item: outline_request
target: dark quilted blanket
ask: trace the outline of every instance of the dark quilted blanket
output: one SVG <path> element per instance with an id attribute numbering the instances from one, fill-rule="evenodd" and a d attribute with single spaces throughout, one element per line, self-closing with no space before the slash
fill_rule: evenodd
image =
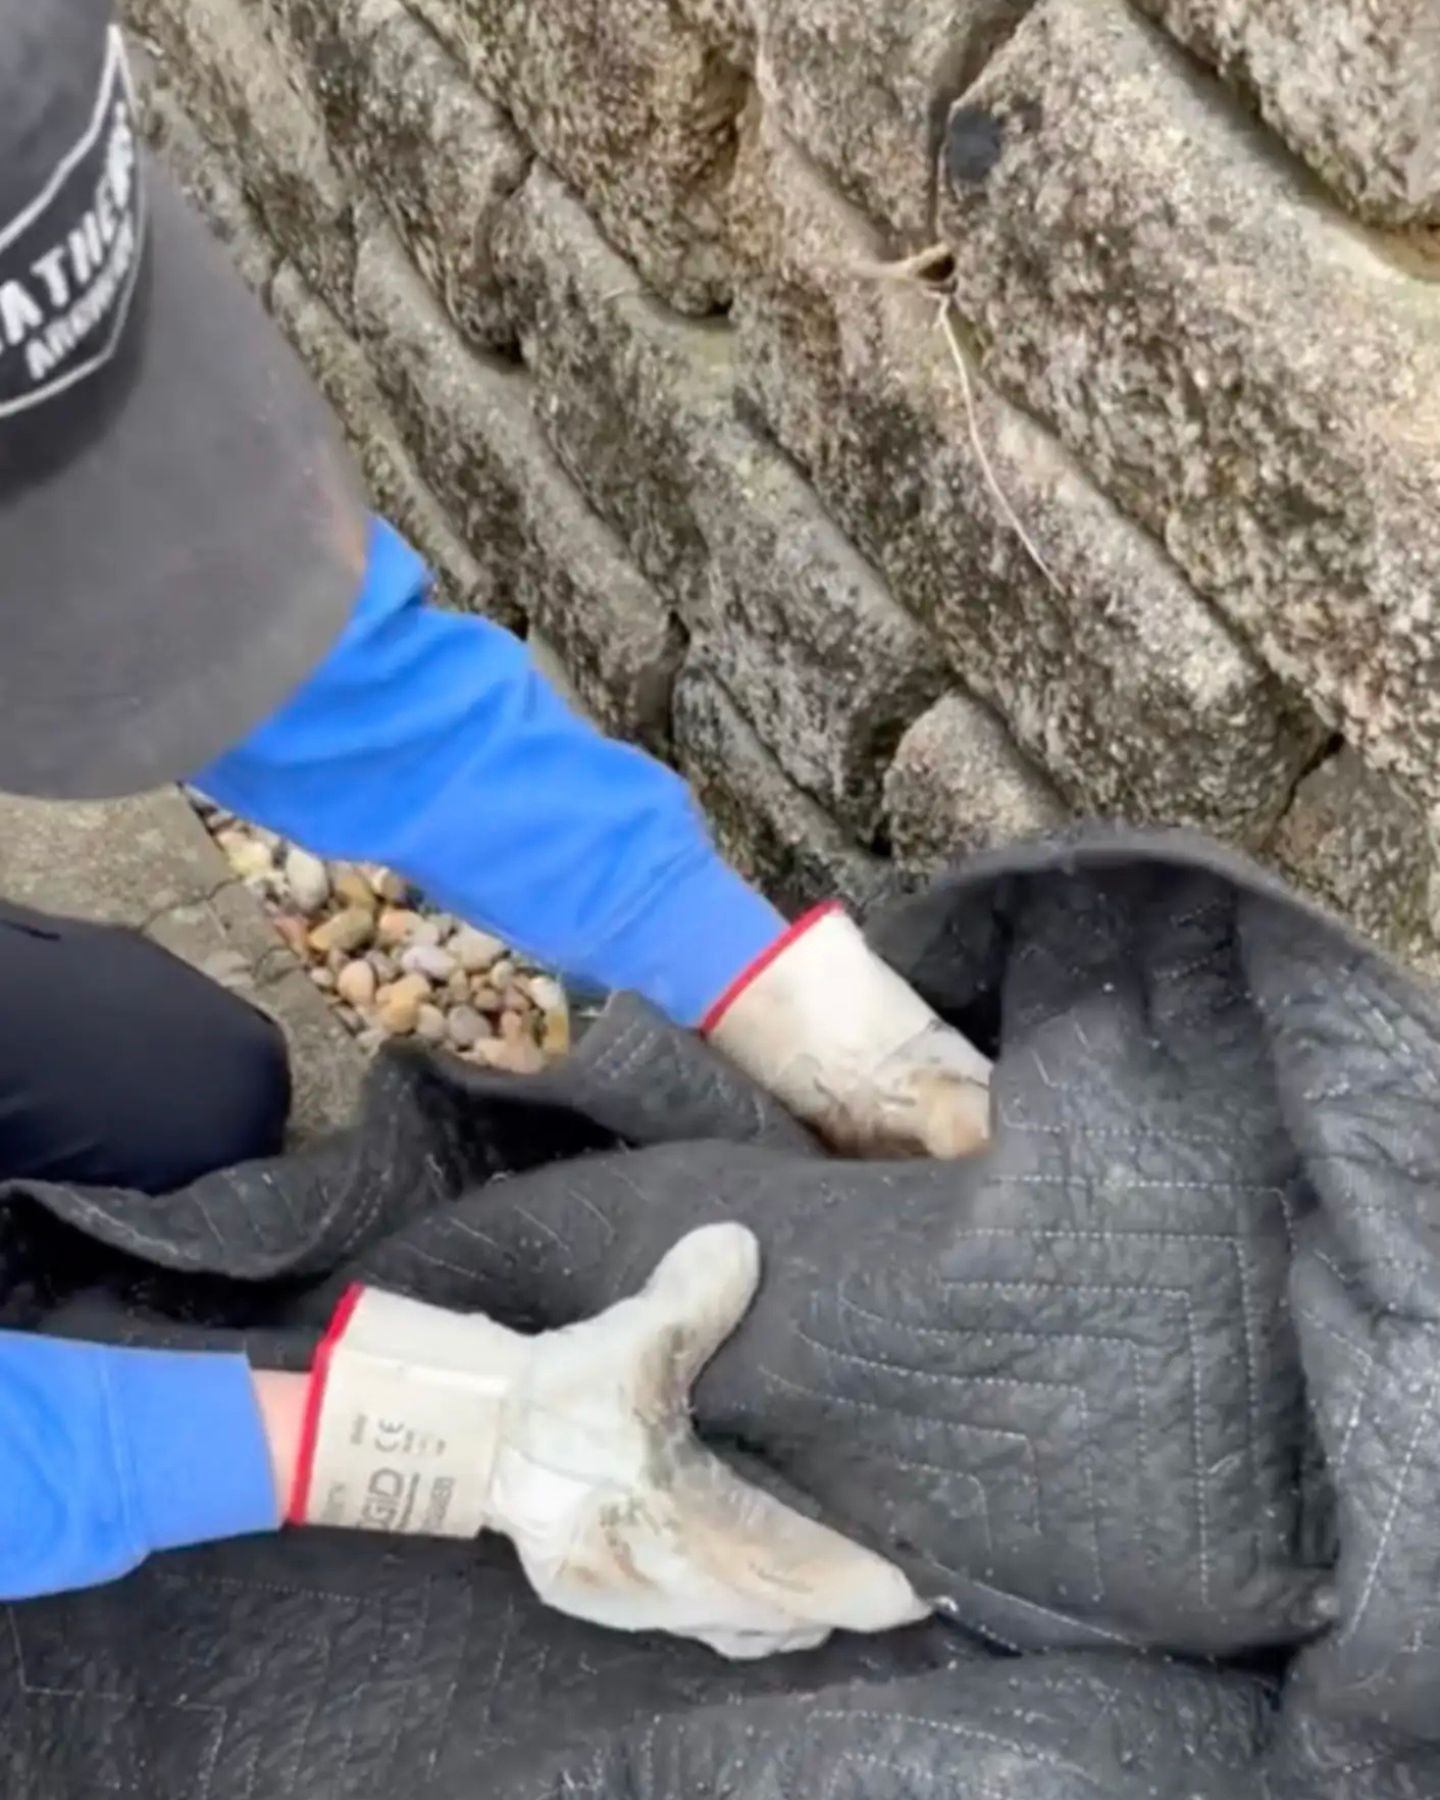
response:
<path id="1" fill-rule="evenodd" d="M 414 1544 L 305 1532 L 165 1557 L 109 1590 L 9 1608 L 0 1637 L 0 1783 L 26 1800 L 138 1795 L 206 1800 L 535 1800 L 744 1796 L 828 1800 L 1302 1800 L 1419 1800 L 1440 1790 L 1440 1001 L 1244 863 L 1188 837 L 1094 834 L 975 862 L 873 925 L 874 941 L 948 1017 L 997 1054 L 995 1145 L 968 1165 L 835 1162 L 697 1046 L 632 1002 L 616 1002 L 568 1065 L 533 1082 L 504 1082 L 402 1054 L 376 1066 L 362 1119 L 346 1138 L 164 1198 L 25 1186 L 2 1196 L 0 1239 L 8 1324 L 147 1342 L 249 1344 L 284 1361 L 305 1357 L 340 1285 L 354 1275 L 531 1328 L 577 1318 L 631 1289 L 686 1227 L 725 1216 L 752 1224 L 767 1248 L 766 1277 L 753 1313 L 701 1382 L 696 1407 L 707 1436 L 751 1474 L 898 1560 L 938 1609 L 931 1625 L 741 1669 L 681 1643 L 606 1635 L 537 1608 L 503 1547 Z"/>

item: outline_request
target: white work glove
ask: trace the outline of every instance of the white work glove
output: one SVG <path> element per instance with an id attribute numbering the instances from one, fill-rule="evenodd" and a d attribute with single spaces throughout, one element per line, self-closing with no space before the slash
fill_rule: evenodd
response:
<path id="1" fill-rule="evenodd" d="M 983 1148 L 990 1132 L 989 1061 L 960 1034 L 944 1024 L 914 990 L 870 950 L 857 926 L 836 906 L 828 906 L 806 916 L 732 986 L 704 1022 L 701 1030 L 716 1047 L 839 1150 L 867 1156 L 928 1155 L 947 1159 Z"/>
<path id="2" fill-rule="evenodd" d="M 372 1289 L 350 1290 L 317 1357 L 291 1513 L 291 1522 L 462 1537 L 492 1529 L 510 1538 L 539 1597 L 565 1613 L 622 1630 L 662 1630 L 698 1639 L 730 1658 L 815 1647 L 835 1628 L 874 1632 L 916 1620 L 927 1613 L 902 1574 L 888 1563 L 750 1486 L 699 1444 L 687 1405 L 693 1380 L 743 1316 L 758 1284 L 758 1246 L 748 1229 L 726 1223 L 691 1232 L 664 1258 L 641 1293 L 580 1324 L 534 1336 Z"/>

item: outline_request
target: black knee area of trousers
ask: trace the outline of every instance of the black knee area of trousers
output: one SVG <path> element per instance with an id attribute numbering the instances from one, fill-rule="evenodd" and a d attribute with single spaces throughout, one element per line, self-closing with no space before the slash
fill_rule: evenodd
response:
<path id="1" fill-rule="evenodd" d="M 0 901 L 0 1178 L 31 1177 L 165 1192 L 220 1167 L 272 1154 L 282 1146 L 292 1089 L 283 1034 L 264 1014 L 135 932 L 58 918 Z"/>

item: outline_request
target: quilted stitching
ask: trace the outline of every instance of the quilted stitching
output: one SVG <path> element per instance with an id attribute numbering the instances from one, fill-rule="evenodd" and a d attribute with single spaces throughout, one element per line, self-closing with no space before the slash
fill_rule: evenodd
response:
<path id="1" fill-rule="evenodd" d="M 365 1124 L 347 1139 L 161 1198 L 28 1187 L 5 1194 L 0 1230 L 10 1320 L 158 1342 L 237 1342 L 282 1361 L 302 1358 L 341 1281 L 359 1275 L 532 1329 L 583 1315 L 633 1286 L 682 1230 L 716 1216 L 746 1219 L 766 1242 L 766 1278 L 752 1313 L 696 1392 L 701 1427 L 749 1473 L 896 1557 L 953 1623 L 738 1671 L 689 1646 L 615 1638 L 541 1612 L 495 1546 L 382 1545 L 315 1534 L 162 1558 L 118 1588 L 9 1609 L 0 1641 L 2 1791 L 51 1800 L 118 1794 L 442 1800 L 727 1795 L 882 1800 L 1151 1800 L 1159 1792 L 1212 1800 L 1440 1800 L 1440 1539 L 1434 1498 L 1440 1487 L 1440 1003 L 1237 860 L 1195 841 L 1118 835 L 984 860 L 890 915 L 877 940 L 965 1029 L 999 1037 L 996 1146 L 967 1166 L 834 1164 L 734 1074 L 636 1004 L 613 1011 L 560 1075 L 506 1085 L 401 1057 L 376 1069 Z M 1249 1674 L 1168 1657 L 1250 1657 Z"/>

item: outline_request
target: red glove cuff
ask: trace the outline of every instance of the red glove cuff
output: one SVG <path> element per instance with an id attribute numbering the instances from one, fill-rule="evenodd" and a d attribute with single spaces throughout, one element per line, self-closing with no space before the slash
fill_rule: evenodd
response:
<path id="1" fill-rule="evenodd" d="M 701 1036 L 707 1036 L 716 1029 L 737 999 L 798 939 L 825 917 L 845 910 L 841 902 L 832 900 L 817 905 L 802 915 L 729 984 L 702 1019 L 698 1028 Z"/>
<path id="2" fill-rule="evenodd" d="M 345 1290 L 317 1349 L 311 1371 L 304 1407 L 294 1478 L 285 1519 L 289 1524 L 304 1524 L 307 1518 L 316 1445 L 331 1357 L 346 1329 L 364 1290 L 362 1284 L 354 1283 Z"/>

